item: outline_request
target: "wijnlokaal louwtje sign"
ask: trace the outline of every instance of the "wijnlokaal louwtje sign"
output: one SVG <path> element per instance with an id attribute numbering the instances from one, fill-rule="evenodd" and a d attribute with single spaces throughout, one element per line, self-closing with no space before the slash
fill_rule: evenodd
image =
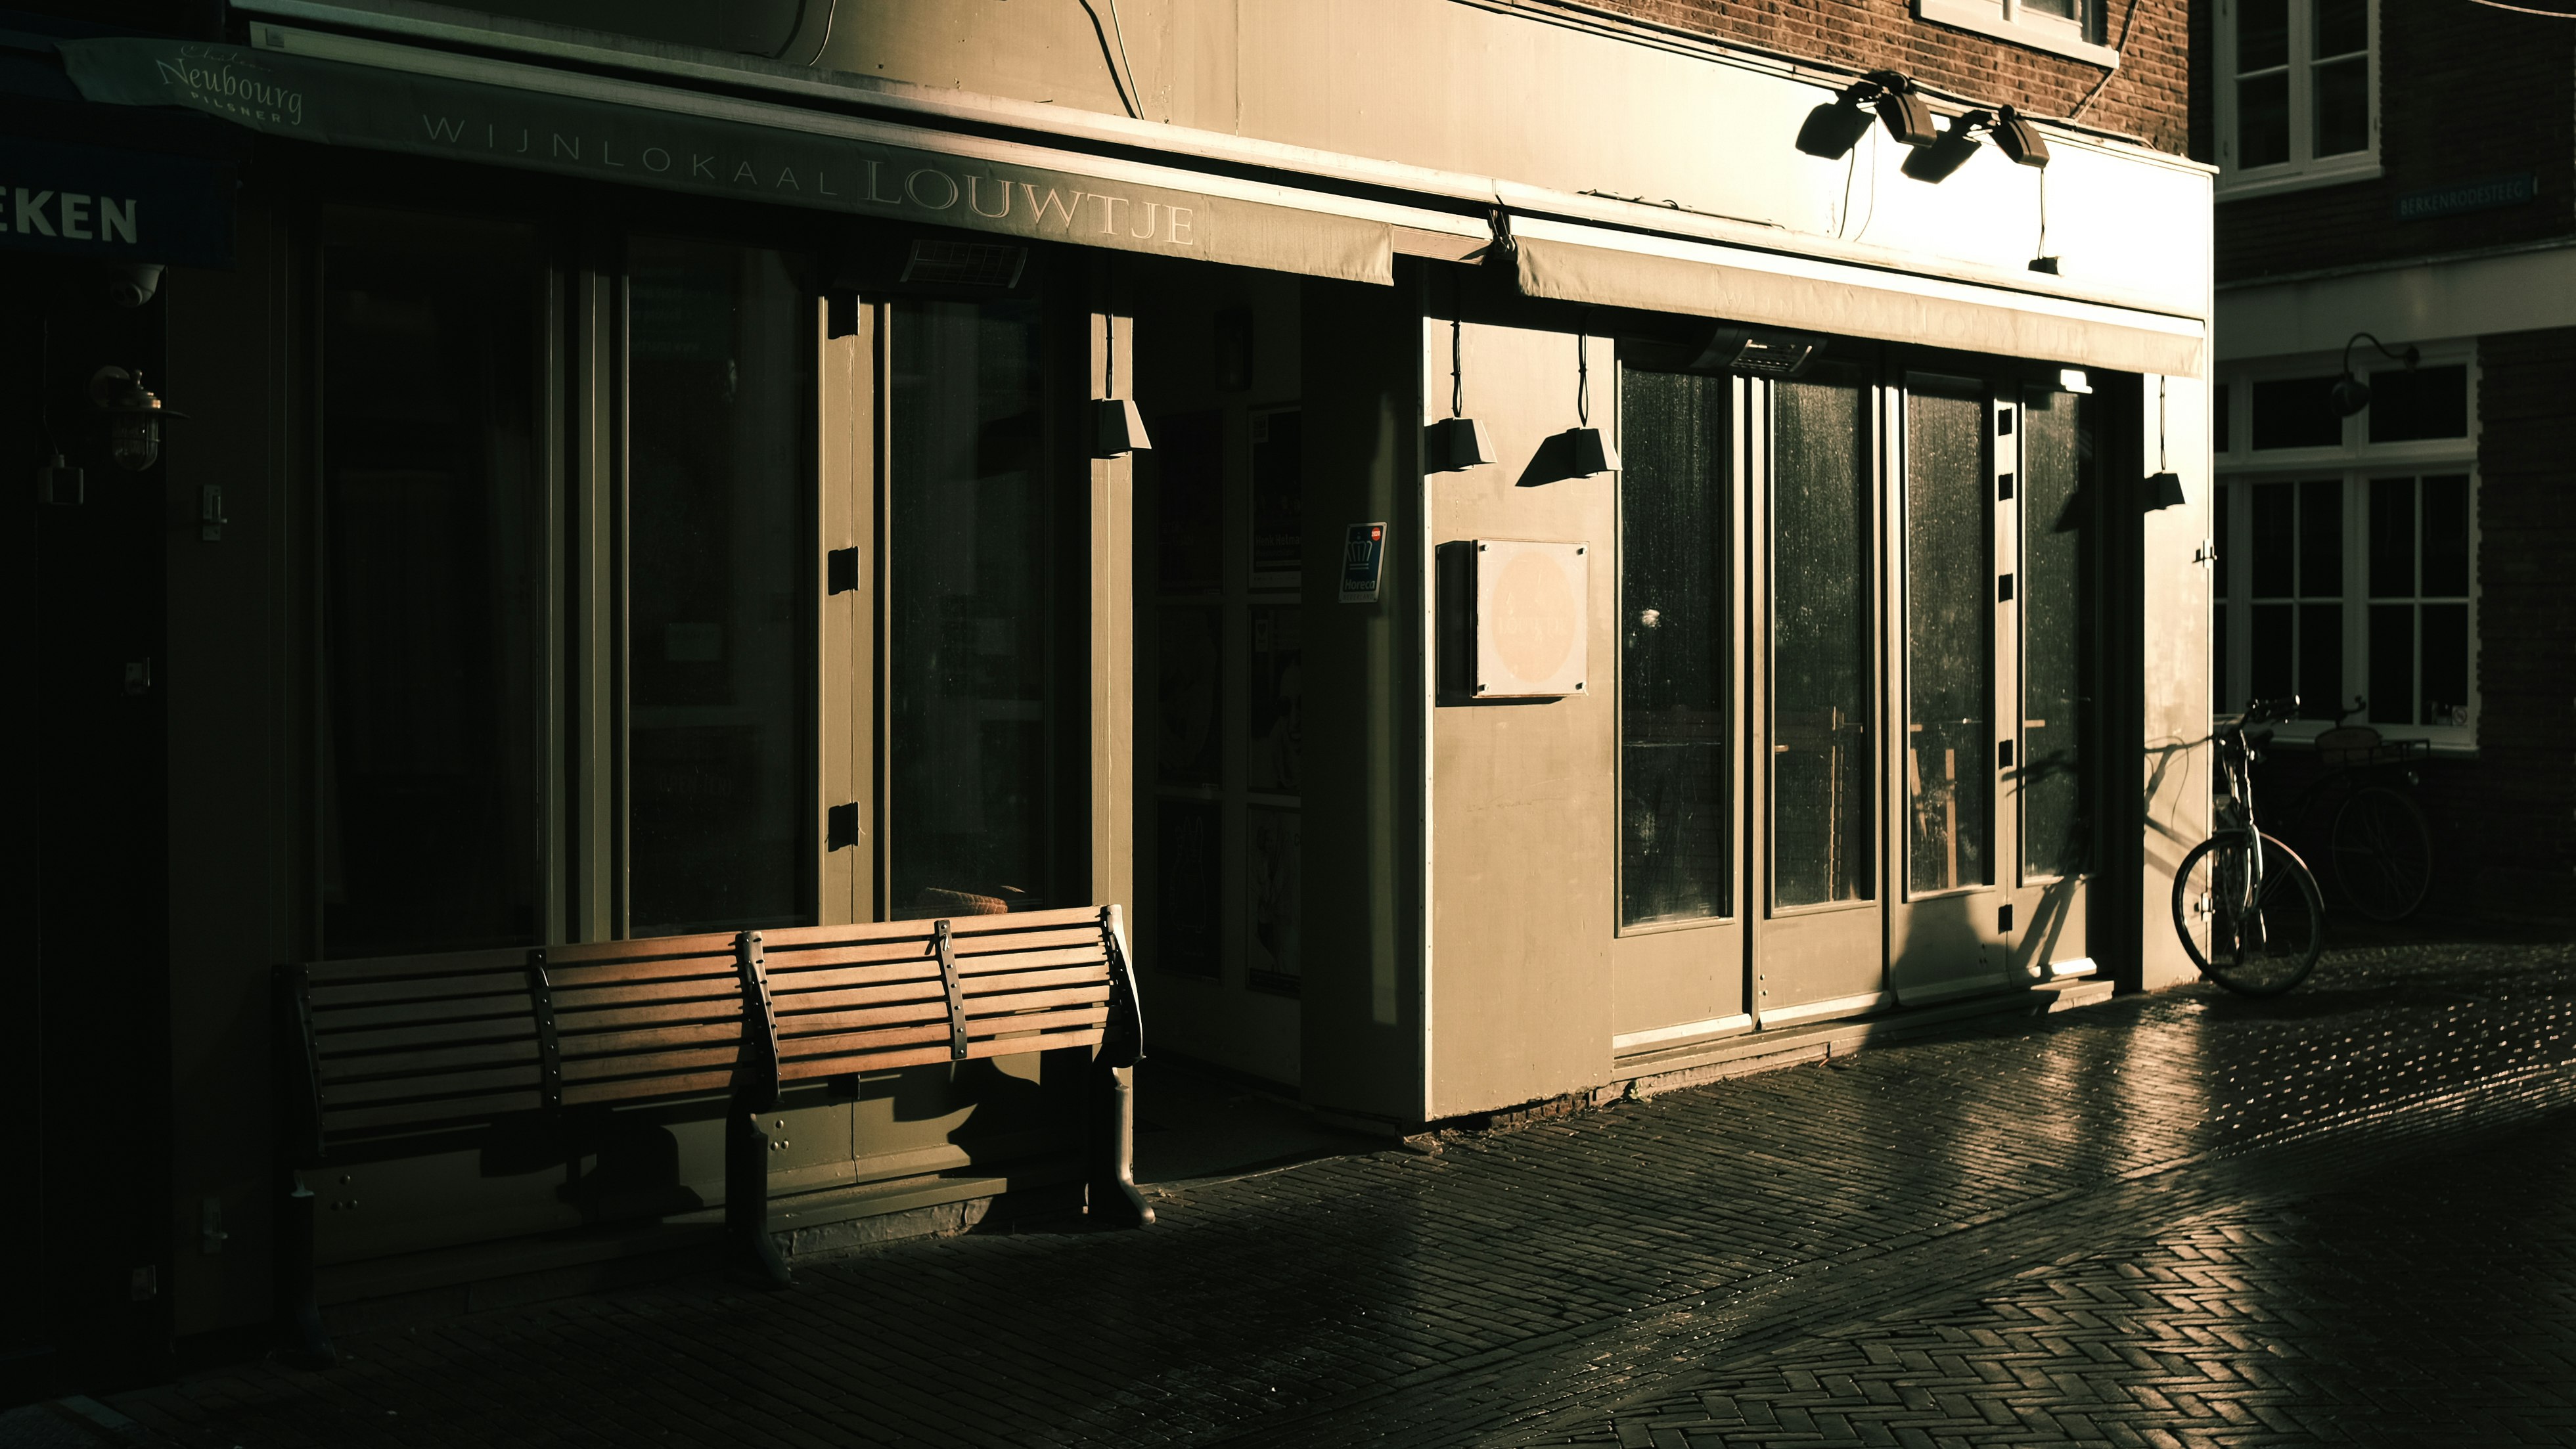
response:
<path id="1" fill-rule="evenodd" d="M 493 71 L 523 85 L 470 81 L 212 44 L 146 39 L 62 41 L 65 68 L 86 99 L 105 103 L 185 107 L 269 134 L 328 144 L 484 162 L 696 193 L 906 219 L 985 232 L 1381 283 L 1392 281 L 1391 231 L 1382 223 L 1321 211 L 976 157 L 870 139 L 881 123 L 656 87 L 619 84 L 620 93 L 651 104 L 551 92 L 597 84 L 588 78 L 496 62 Z"/>

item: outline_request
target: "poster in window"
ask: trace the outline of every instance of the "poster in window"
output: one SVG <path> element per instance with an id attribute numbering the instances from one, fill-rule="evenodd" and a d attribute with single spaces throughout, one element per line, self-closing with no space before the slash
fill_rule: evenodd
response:
<path id="1" fill-rule="evenodd" d="M 1300 411 L 1293 407 L 1256 410 L 1251 414 L 1251 589 L 1297 589 L 1302 571 L 1302 435 Z"/>
<path id="2" fill-rule="evenodd" d="M 1301 975 L 1301 816 L 1296 810 L 1254 806 L 1246 811 L 1246 959 L 1248 983 L 1255 988 L 1295 994 Z"/>
<path id="3" fill-rule="evenodd" d="M 1300 793 L 1302 746 L 1301 610 L 1292 606 L 1254 606 L 1249 610 L 1250 642 L 1247 688 L 1247 788 L 1253 792 L 1292 796 Z"/>

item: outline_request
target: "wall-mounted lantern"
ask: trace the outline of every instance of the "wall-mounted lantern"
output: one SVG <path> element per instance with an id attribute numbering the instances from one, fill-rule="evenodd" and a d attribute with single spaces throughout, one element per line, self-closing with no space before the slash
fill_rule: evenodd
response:
<path id="1" fill-rule="evenodd" d="M 2332 386 L 2331 395 L 2338 417 L 2348 417 L 2360 412 L 2369 405 L 2372 393 L 2370 387 L 2353 372 L 2350 362 L 2353 346 L 2365 340 L 2384 356 L 2397 361 L 2409 372 L 2414 371 L 2421 361 L 2420 349 L 2411 344 L 2401 351 L 2389 349 L 2370 333 L 2358 332 L 2348 340 L 2343 352 L 2341 378 Z"/>
<path id="2" fill-rule="evenodd" d="M 142 373 L 108 365 L 94 372 L 88 389 L 94 411 L 102 416 L 108 454 L 112 462 L 123 471 L 138 472 L 151 468 L 159 457 L 162 419 L 185 416 L 165 408 L 161 399 L 143 385 Z"/>

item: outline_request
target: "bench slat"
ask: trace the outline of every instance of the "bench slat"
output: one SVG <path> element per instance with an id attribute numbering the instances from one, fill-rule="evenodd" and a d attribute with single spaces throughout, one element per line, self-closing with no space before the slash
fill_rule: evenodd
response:
<path id="1" fill-rule="evenodd" d="M 721 1045 L 730 1051 L 740 1046 L 742 1034 L 739 1021 L 629 1029 L 573 1035 L 558 1035 L 560 1057 L 566 1063 L 673 1049 L 692 1049 Z"/>
<path id="2" fill-rule="evenodd" d="M 703 997 L 652 1004 L 601 1006 L 567 1009 L 558 1002 L 555 1015 L 559 1034 L 587 1033 L 666 1023 L 697 1024 L 722 1024 L 729 1030 L 738 1030 L 743 1015 L 741 997 L 738 989 L 718 998 Z"/>
<path id="3" fill-rule="evenodd" d="M 410 1072 L 382 1079 L 352 1079 L 326 1085 L 322 1101 L 325 1115 L 350 1105 L 420 1099 L 525 1086 L 534 1090 L 539 1084 L 539 1066 L 533 1061 L 439 1072 Z"/>
<path id="4" fill-rule="evenodd" d="M 882 1047 L 889 1049 L 927 1040 L 947 1041 L 948 1029 L 944 1014 L 939 1020 L 918 1026 L 877 1028 L 850 1032 L 824 1032 L 791 1037 L 782 1025 L 780 1048 L 782 1060 L 802 1061 L 824 1054 L 840 1057 L 861 1057 Z M 1006 1031 L 1046 1030 L 1106 1023 L 1106 1003 L 1096 1007 L 1079 1007 L 968 1020 L 970 1055 L 973 1042 Z"/>
<path id="5" fill-rule="evenodd" d="M 1109 982 L 1103 980 L 1095 983 L 1069 987 L 966 998 L 966 1014 L 971 1034 L 978 1022 L 1001 1019 L 1030 1011 L 1070 1005 L 1106 1006 L 1110 996 Z"/>
<path id="6" fill-rule="evenodd" d="M 712 976 L 665 981 L 581 986 L 549 981 L 550 995 L 558 1014 L 604 1006 L 620 1006 L 663 1001 L 710 998 L 727 992 L 739 1000 L 737 978 L 729 973 L 720 985 Z"/>
<path id="7" fill-rule="evenodd" d="M 924 980 L 880 986 L 850 987 L 788 993 L 773 986 L 772 998 L 779 1013 L 854 1009 L 892 1002 L 927 1000 L 944 1005 L 944 995 L 935 975 Z M 984 977 L 975 989 L 967 989 L 961 979 L 961 992 L 969 1002 L 981 995 L 1002 991 L 1107 982 L 1105 969 L 1073 967 L 1023 973 L 1002 981 Z"/>
<path id="8" fill-rule="evenodd" d="M 868 941 L 824 946 L 784 947 L 771 943 L 764 935 L 763 956 L 773 976 L 836 968 L 887 964 L 933 958 L 930 933 L 926 928 L 917 934 L 898 941 Z M 961 961 L 991 954 L 1073 948 L 1089 945 L 1096 953 L 1102 938 L 1096 925 L 1073 928 L 969 934 L 952 921 L 951 952 Z"/>
<path id="9" fill-rule="evenodd" d="M 550 961 L 546 969 L 550 988 L 568 991 L 666 981 L 733 981 L 738 966 L 730 948 L 721 958 L 702 955 L 605 962 L 594 964 L 562 967 Z"/>
<path id="10" fill-rule="evenodd" d="M 1075 967 L 1087 968 L 1100 979 L 1107 980 L 1107 958 L 1095 941 L 1088 949 L 1072 948 L 1033 952 L 963 956 L 957 960 L 961 981 L 1020 972 Z"/>
<path id="11" fill-rule="evenodd" d="M 443 1044 L 419 1050 L 325 1054 L 319 1059 L 324 1085 L 356 1078 L 445 1071 L 479 1063 L 524 1062 L 533 1070 L 539 1062 L 536 1040 L 532 1034 L 513 1040 Z"/>
<path id="12" fill-rule="evenodd" d="M 509 947 L 459 952 L 312 962 L 303 967 L 309 981 L 316 987 L 345 984 L 360 984 L 393 977 L 432 977 L 519 971 L 525 966 L 525 948 Z"/>
<path id="13" fill-rule="evenodd" d="M 783 1080 L 797 1081 L 949 1062 L 951 1049 L 944 1045 L 804 1059 L 782 1064 Z M 970 1060 L 1067 1048 L 1091 1048 L 1099 1046 L 1104 1032 L 1096 1026 L 1086 1030 L 1046 1033 L 1029 1037 L 999 1038 L 970 1043 L 967 1055 Z"/>
<path id="14" fill-rule="evenodd" d="M 504 972 L 480 972 L 450 976 L 360 981 L 338 984 L 316 983 L 309 988 L 311 1005 L 317 1011 L 382 1003 L 433 1002 L 462 997 L 501 995 L 526 989 L 524 966 Z"/>
<path id="15" fill-rule="evenodd" d="M 538 1091 L 532 1088 L 520 1091 L 491 1093 L 475 1096 L 339 1110 L 324 1110 L 322 1126 L 325 1139 L 340 1139 L 355 1134 L 396 1135 L 448 1124 L 487 1122 L 498 1116 L 535 1110 L 542 1104 Z"/>
<path id="16" fill-rule="evenodd" d="M 735 951 L 735 936 L 733 932 L 713 933 L 704 932 L 685 935 L 561 945 L 546 948 L 546 965 L 550 975 L 557 967 L 572 968 L 610 967 L 689 958 L 720 957 L 730 961 Z"/>
<path id="17" fill-rule="evenodd" d="M 733 1074 L 728 1069 L 641 1080 L 609 1080 L 565 1084 L 562 1101 L 568 1106 L 611 1104 L 619 1102 L 715 1094 L 730 1090 Z"/>
<path id="18" fill-rule="evenodd" d="M 530 1020 L 531 1002 L 524 990 L 512 993 L 457 999 L 430 1007 L 419 1004 L 315 1009 L 312 1014 L 316 1039 L 327 1042 L 337 1037 L 363 1035 L 375 1031 L 408 1032 L 471 1029 L 472 1024 Z"/>
<path id="19" fill-rule="evenodd" d="M 729 1071 L 739 1056 L 739 1043 L 728 1039 L 718 1046 L 678 1047 L 643 1052 L 575 1058 L 568 1053 L 562 1061 L 562 1073 L 567 1086 L 574 1081 L 594 1082 L 614 1078 L 687 1073 L 707 1068 L 721 1068 Z"/>

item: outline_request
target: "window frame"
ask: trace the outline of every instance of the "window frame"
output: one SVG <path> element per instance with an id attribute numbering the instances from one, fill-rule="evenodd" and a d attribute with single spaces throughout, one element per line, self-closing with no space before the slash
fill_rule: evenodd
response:
<path id="1" fill-rule="evenodd" d="M 2212 606 L 2225 608 L 2225 638 L 2211 641 L 2222 648 L 2227 674 L 2213 693 L 2213 715 L 2241 709 L 2251 687 L 2251 484 L 2333 479 L 2342 485 L 2342 659 L 2345 698 L 2374 693 L 2368 674 L 2368 616 L 2373 600 L 2368 577 L 2368 504 L 2373 478 L 2464 475 L 2468 480 L 2467 725 L 2373 724 L 2389 739 L 2426 739 L 2437 754 L 2475 756 L 2483 711 L 2478 669 L 2481 652 L 2480 365 L 2474 340 L 2422 344 L 2421 367 L 2465 366 L 2467 429 L 2462 437 L 2373 444 L 2367 438 L 2368 409 L 2342 419 L 2343 442 L 2330 446 L 2252 450 L 2251 390 L 2257 381 L 2330 375 L 2340 367 L 2335 353 L 2279 358 L 2229 367 L 2212 385 L 2228 393 L 2229 436 L 2213 439 L 2213 470 L 2227 516 L 2212 522 L 2230 542 L 2217 559 L 2212 584 Z M 2332 726 L 2330 720 L 2298 719 L 2278 724 L 2275 736 L 2284 743 L 2305 743 Z M 2356 370 L 2366 377 L 2372 369 L 2356 356 Z"/>
<path id="2" fill-rule="evenodd" d="M 2105 42 L 2103 0 L 2077 0 L 2078 16 L 2072 20 L 2032 10 L 2027 0 L 1913 0 L 1916 19 L 1946 25 L 2117 70 L 2120 52 Z"/>
<path id="3" fill-rule="evenodd" d="M 2314 155 L 2314 0 L 2286 0 L 2289 10 L 2288 102 L 2290 155 L 2286 161 L 2249 169 L 2236 164 L 2238 113 L 2237 20 L 2243 0 L 2219 0 L 2214 34 L 2213 97 L 2219 167 L 2214 196 L 2223 200 L 2371 180 L 2382 175 L 2380 152 L 2383 111 L 2380 83 L 2382 41 L 2380 0 L 2366 0 L 2368 39 L 2364 59 L 2369 110 L 2368 143 L 2362 150 L 2320 158 Z"/>

